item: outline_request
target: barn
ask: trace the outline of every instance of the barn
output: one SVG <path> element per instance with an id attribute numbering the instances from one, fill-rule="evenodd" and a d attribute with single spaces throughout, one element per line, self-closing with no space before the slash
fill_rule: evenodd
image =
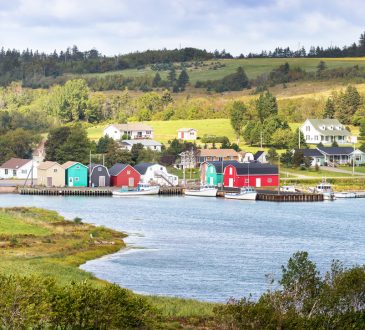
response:
<path id="1" fill-rule="evenodd" d="M 89 171 L 89 186 L 92 187 L 103 187 L 110 186 L 110 177 L 108 169 L 104 165 L 92 163 L 88 165 Z"/>
<path id="2" fill-rule="evenodd" d="M 140 173 L 131 166 L 127 164 L 124 164 L 118 163 L 114 165 L 109 169 L 110 177 L 110 185 L 120 187 L 124 186 L 133 187 L 137 187 L 137 186 L 140 181 Z"/>
<path id="3" fill-rule="evenodd" d="M 242 187 L 246 186 L 259 187 L 270 187 L 279 185 L 279 176 L 278 167 L 273 165 L 268 164 L 254 163 L 238 163 L 240 164 L 231 165 L 227 166 L 224 171 L 224 187 Z"/>

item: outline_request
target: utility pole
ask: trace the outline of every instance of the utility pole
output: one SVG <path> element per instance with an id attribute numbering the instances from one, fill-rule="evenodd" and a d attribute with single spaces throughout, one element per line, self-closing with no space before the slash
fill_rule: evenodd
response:
<path id="1" fill-rule="evenodd" d="M 262 131 L 261 129 L 260 136 L 260 147 L 262 151 L 263 145 L 263 136 Z"/>
<path id="2" fill-rule="evenodd" d="M 301 135 L 300 126 L 298 129 L 298 144 L 300 150 L 301 147 Z"/>
<path id="3" fill-rule="evenodd" d="M 353 154 L 352 165 L 353 163 L 352 173 L 353 177 L 355 174 L 355 163 L 356 159 L 355 150 L 355 141 L 353 144 Z"/>

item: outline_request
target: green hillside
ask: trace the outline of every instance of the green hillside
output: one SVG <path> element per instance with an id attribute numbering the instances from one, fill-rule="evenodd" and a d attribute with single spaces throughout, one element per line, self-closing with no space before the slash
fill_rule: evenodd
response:
<path id="1" fill-rule="evenodd" d="M 282 64 L 288 62 L 291 67 L 299 67 L 307 71 L 315 71 L 318 64 L 321 60 L 325 62 L 328 68 L 351 67 L 355 65 L 365 66 L 365 57 L 359 58 L 264 58 L 242 59 L 211 60 L 203 62 L 203 65 L 188 67 L 187 70 L 192 84 L 201 79 L 201 81 L 219 79 L 227 75 L 235 72 L 238 67 L 242 66 L 250 79 L 255 78 L 260 75 L 268 72 Z M 156 72 L 151 69 L 151 66 L 147 66 L 143 69 L 129 69 L 98 74 L 88 74 L 83 76 L 95 76 L 115 74 L 121 74 L 127 77 L 135 77 L 149 75 L 154 76 Z M 167 77 L 167 71 L 158 71 L 163 79 Z M 221 65 L 216 65 L 218 63 Z"/>

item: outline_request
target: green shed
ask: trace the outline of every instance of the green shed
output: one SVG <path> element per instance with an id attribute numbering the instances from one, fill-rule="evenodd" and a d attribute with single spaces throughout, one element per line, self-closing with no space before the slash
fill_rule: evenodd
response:
<path id="1" fill-rule="evenodd" d="M 238 162 L 233 160 L 234 161 L 220 161 L 204 162 L 201 166 L 201 182 L 204 183 L 211 185 L 217 186 L 221 186 L 222 184 L 223 178 L 222 170 L 223 168 L 223 172 L 225 167 L 229 165 L 233 165 L 238 164 Z"/>
<path id="2" fill-rule="evenodd" d="M 66 186 L 71 187 L 87 187 L 88 185 L 88 167 L 78 162 L 69 161 L 65 163 L 61 166 L 65 169 L 65 182 Z"/>

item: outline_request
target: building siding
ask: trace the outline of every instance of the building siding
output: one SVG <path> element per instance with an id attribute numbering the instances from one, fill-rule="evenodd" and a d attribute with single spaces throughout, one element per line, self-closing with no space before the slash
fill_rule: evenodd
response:
<path id="1" fill-rule="evenodd" d="M 129 165 L 123 169 L 117 176 L 111 176 L 110 179 L 110 185 L 113 186 L 120 187 L 124 186 L 137 187 L 137 186 L 140 181 L 140 176 L 139 172 L 135 170 L 132 166 Z M 134 184 L 130 186 L 130 179 L 133 179 Z"/>
<path id="2" fill-rule="evenodd" d="M 67 186 L 72 187 L 87 187 L 88 185 L 88 168 L 82 164 L 81 163 L 77 163 L 73 165 L 66 169 L 65 173 L 66 173 L 65 177 L 65 182 Z"/>

